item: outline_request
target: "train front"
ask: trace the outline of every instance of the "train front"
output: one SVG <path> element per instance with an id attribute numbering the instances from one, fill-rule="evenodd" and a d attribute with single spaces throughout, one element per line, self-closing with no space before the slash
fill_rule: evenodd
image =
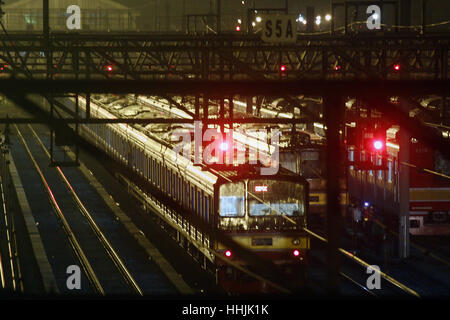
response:
<path id="1" fill-rule="evenodd" d="M 298 281 L 300 286 L 304 278 L 307 251 L 310 245 L 308 235 L 301 229 L 306 226 L 308 207 L 308 184 L 306 180 L 285 170 L 275 176 L 238 178 L 223 183 L 218 186 L 217 210 L 218 214 L 218 228 L 229 235 L 232 239 L 243 247 L 254 252 L 264 258 L 279 266 L 285 278 L 294 281 Z M 251 270 L 246 261 L 224 245 L 216 243 L 216 251 L 223 255 L 226 259 L 218 259 L 218 281 L 226 289 L 236 292 L 252 293 L 257 292 L 272 292 L 275 290 L 262 281 L 254 278 L 244 271 L 232 266 L 228 261 Z"/>

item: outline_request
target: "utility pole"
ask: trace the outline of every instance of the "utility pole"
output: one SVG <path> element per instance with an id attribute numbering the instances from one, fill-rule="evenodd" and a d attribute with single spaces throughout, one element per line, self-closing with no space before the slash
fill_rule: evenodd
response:
<path id="1" fill-rule="evenodd" d="M 221 0 L 217 0 L 217 32 L 218 34 L 221 33 L 221 23 L 222 25 L 221 18 L 221 13 L 222 5 Z"/>

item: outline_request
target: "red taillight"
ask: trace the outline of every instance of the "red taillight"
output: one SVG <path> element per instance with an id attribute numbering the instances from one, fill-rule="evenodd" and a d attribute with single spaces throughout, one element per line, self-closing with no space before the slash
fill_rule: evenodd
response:
<path id="1" fill-rule="evenodd" d="M 225 252 L 225 256 L 229 258 L 231 257 L 232 253 L 230 250 L 226 250 Z"/>
<path id="2" fill-rule="evenodd" d="M 295 257 L 298 257 L 300 255 L 300 251 L 296 249 L 294 250 L 292 251 L 294 252 L 292 252 Z"/>

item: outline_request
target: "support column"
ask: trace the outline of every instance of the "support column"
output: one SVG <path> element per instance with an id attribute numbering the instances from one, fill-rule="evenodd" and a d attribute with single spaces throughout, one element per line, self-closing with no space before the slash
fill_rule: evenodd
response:
<path id="1" fill-rule="evenodd" d="M 409 163 L 410 139 L 410 135 L 405 129 L 401 128 L 399 131 L 399 147 L 400 145 L 398 162 L 399 174 L 399 258 L 408 258 L 410 249 L 409 238 L 409 209 L 410 205 L 409 200 L 409 174 L 410 168 L 400 164 L 403 162 Z"/>
<path id="2" fill-rule="evenodd" d="M 326 136 L 327 140 L 326 155 L 327 181 L 327 215 L 328 263 L 327 267 L 328 275 L 328 289 L 330 295 L 339 295 L 339 280 L 340 258 L 338 249 L 340 246 L 340 240 L 342 224 L 341 218 L 339 195 L 340 197 L 339 180 L 339 174 L 342 170 L 340 136 L 339 132 L 343 117 L 343 99 L 339 97 L 336 93 L 332 93 L 324 97 L 323 105 L 324 105 L 325 122 L 327 127 Z"/>
<path id="3" fill-rule="evenodd" d="M 306 27 L 306 31 L 307 33 L 311 33 L 314 32 L 315 18 L 315 8 L 313 7 L 308 6 L 306 9 L 306 18 L 307 22 Z"/>
<path id="4" fill-rule="evenodd" d="M 246 114 L 249 115 L 253 115 L 253 97 L 251 96 L 247 96 L 246 99 Z"/>

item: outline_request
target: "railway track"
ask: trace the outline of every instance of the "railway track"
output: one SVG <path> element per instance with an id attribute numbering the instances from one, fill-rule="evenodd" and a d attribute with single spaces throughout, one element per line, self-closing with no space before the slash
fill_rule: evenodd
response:
<path id="1" fill-rule="evenodd" d="M 107 208 L 105 204 L 98 204 L 99 195 L 92 191 L 88 181 L 79 178 L 80 174 L 75 172 L 79 168 L 71 168 L 63 169 L 59 167 L 52 168 L 48 166 L 50 155 L 37 130 L 29 126 L 15 127 L 18 141 L 23 147 L 27 156 L 31 162 L 34 175 L 39 177 L 40 187 L 45 190 L 46 200 L 41 197 L 40 202 L 47 201 L 46 209 L 50 209 L 55 216 L 49 220 L 49 215 L 36 217 L 41 226 L 41 234 L 48 245 L 57 247 L 49 250 L 50 261 L 61 293 L 73 292 L 67 286 L 67 266 L 78 265 L 82 271 L 82 278 L 89 281 L 81 281 L 82 285 L 78 292 L 84 294 L 107 295 L 133 295 L 141 296 L 145 293 L 176 293 L 170 282 L 161 275 L 161 270 L 154 266 L 137 243 L 133 243 L 132 235 L 126 235 L 126 231 L 118 220 Z M 53 231 L 58 235 L 53 237 L 44 236 L 45 231 Z M 55 226 L 64 231 L 54 231 Z M 151 283 L 151 277 L 158 281 Z M 54 246 L 57 241 L 61 243 Z"/>
<path id="2" fill-rule="evenodd" d="M 7 202 L 5 201 L 7 190 L 1 176 L 0 179 L 0 200 L 2 204 L 0 211 L 2 216 L 0 219 L 0 232 L 2 247 L 0 251 L 0 284 L 2 289 L 22 293 L 24 292 L 24 286 L 22 278 L 22 274 L 17 242 L 15 222 L 15 218 L 11 211 L 9 210 Z"/>

